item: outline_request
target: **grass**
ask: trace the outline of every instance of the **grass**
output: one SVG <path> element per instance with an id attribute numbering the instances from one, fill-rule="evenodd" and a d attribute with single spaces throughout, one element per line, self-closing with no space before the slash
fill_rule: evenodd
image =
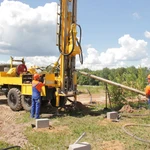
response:
<path id="1" fill-rule="evenodd" d="M 5 142 L 0 141 L 0 150 L 3 150 L 4 148 L 13 147 L 13 146 Z M 10 150 L 20 150 L 20 148 L 13 148 Z"/>
<path id="2" fill-rule="evenodd" d="M 129 150 L 142 150 L 140 149 L 149 150 L 150 148 L 150 144 L 144 143 L 137 140 L 132 137 L 128 136 L 122 129 L 122 125 L 128 123 L 145 124 L 149 124 L 150 116 L 136 117 L 131 115 L 130 117 L 124 116 L 121 118 L 120 122 L 112 122 L 108 120 L 104 117 L 106 115 L 106 111 L 103 111 L 100 105 L 96 104 L 89 108 L 93 112 L 97 112 L 97 115 L 82 115 L 82 113 L 77 113 L 81 115 L 77 115 L 72 116 L 68 115 L 63 115 L 65 116 L 51 118 L 50 121 L 52 126 L 50 129 L 36 130 L 31 127 L 28 127 L 25 132 L 25 134 L 30 142 L 31 143 L 37 148 L 35 149 L 48 150 L 67 150 L 69 145 L 74 143 L 79 137 L 82 133 L 86 132 L 86 136 L 80 141 L 85 141 L 90 143 L 92 147 L 92 150 L 101 150 L 109 148 L 111 150 L 111 148 L 113 149 L 120 150 L 124 149 Z M 126 128 L 130 131 L 140 137 L 144 139 L 149 139 L 150 137 L 149 132 L 149 128 L 147 127 L 133 126 Z M 147 110 L 141 110 L 143 111 L 136 110 L 138 111 L 134 113 L 136 114 L 142 114 L 147 112 Z M 25 117 L 29 117 L 29 114 L 24 116 Z M 27 120 L 26 118 L 22 121 Z"/>
<path id="3" fill-rule="evenodd" d="M 132 118 L 126 120 L 125 118 L 121 121 L 119 123 L 109 121 L 100 116 L 92 116 L 89 115 L 85 116 L 75 117 L 71 116 L 59 117 L 51 120 L 53 128 L 49 130 L 45 131 L 38 131 L 34 130 L 30 127 L 27 128 L 25 133 L 31 143 L 37 147 L 38 147 L 43 150 L 67 150 L 69 145 L 70 144 L 74 143 L 82 133 L 86 132 L 87 135 L 80 141 L 85 141 L 90 143 L 92 145 L 92 149 L 95 150 L 99 150 L 102 146 L 102 144 L 104 148 L 103 142 L 106 141 L 109 143 L 111 141 L 119 141 L 120 144 L 123 145 L 121 149 L 125 148 L 124 149 L 128 150 L 133 149 L 139 150 L 144 149 L 150 149 L 150 145 L 145 143 L 140 142 L 129 136 L 124 133 L 121 128 L 123 123 L 128 123 L 125 121 L 136 123 L 143 123 L 148 122 L 149 118 L 140 119 L 138 118 L 130 119 Z M 143 138 L 150 138 L 149 132 L 149 128 L 141 127 L 130 127 L 130 130 L 137 135 L 138 135 Z M 113 147 L 113 144 L 108 146 Z"/>
<path id="4" fill-rule="evenodd" d="M 140 115 L 149 113 L 146 103 L 132 103 L 131 105 L 137 110 L 131 114 L 122 113 L 121 116 L 122 116 L 119 122 L 113 122 L 106 119 L 106 114 L 108 110 L 103 110 L 104 105 L 97 104 L 93 104 L 89 106 L 88 113 L 78 112 L 62 112 L 63 116 L 55 116 L 50 118 L 51 125 L 50 129 L 36 129 L 32 128 L 31 123 L 35 122 L 35 120 L 31 119 L 29 112 L 22 114 L 15 122 L 18 123 L 24 124 L 24 123 L 28 124 L 28 128 L 27 126 L 24 133 L 25 134 L 30 144 L 25 146 L 24 150 L 28 150 L 33 149 L 38 150 L 67 150 L 69 145 L 72 144 L 85 132 L 86 136 L 81 139 L 81 142 L 85 141 L 91 144 L 93 150 L 144 150 L 150 150 L 150 144 L 139 141 L 128 135 L 122 130 L 122 126 L 127 123 L 144 124 L 150 124 L 150 115 L 146 116 L 133 116 L 138 114 Z M 131 132 L 137 136 L 146 140 L 150 139 L 150 135 L 149 133 L 150 127 L 132 126 L 126 128 Z M 92 93 L 96 93 L 96 91 L 101 92 L 100 87 L 94 87 L 92 91 L 89 86 L 88 90 Z M 82 86 L 77 88 L 80 91 L 85 91 L 85 87 Z M 0 142 L 0 144 L 7 144 Z M 4 147 L 8 145 L 6 145 L 0 147 Z M 137 107 L 140 106 L 140 110 L 139 107 Z"/>
<path id="5" fill-rule="evenodd" d="M 150 116 L 140 117 L 125 117 L 125 116 L 121 118 L 120 122 L 112 122 L 108 120 L 104 117 L 106 115 L 106 111 L 100 110 L 102 109 L 100 105 L 95 104 L 91 107 L 92 112 L 97 112 L 97 116 L 93 115 L 82 115 L 82 113 L 79 115 L 74 116 L 66 115 L 59 117 L 55 117 L 50 119 L 51 124 L 51 128 L 49 129 L 45 129 L 41 130 L 35 129 L 32 128 L 30 122 L 34 120 L 28 118 L 30 118 L 30 113 L 23 114 L 22 119 L 17 121 L 17 123 L 29 123 L 29 125 L 26 129 L 24 134 L 26 135 L 30 143 L 30 145 L 26 145 L 26 150 L 30 150 L 31 146 L 38 150 L 38 149 L 43 150 L 67 150 L 69 145 L 74 143 L 79 137 L 82 133 L 86 132 L 86 136 L 80 141 L 85 141 L 90 143 L 92 147 L 92 150 L 101 150 L 112 147 L 112 150 L 117 145 L 120 147 L 116 150 L 126 149 L 127 150 L 139 150 L 143 149 L 146 150 L 150 149 L 150 145 L 146 143 L 143 143 L 129 136 L 125 133 L 124 133 L 121 126 L 127 123 L 145 124 L 149 124 Z M 147 127 L 142 127 L 138 126 L 132 127 L 133 126 L 126 128 L 130 131 L 140 137 L 145 139 L 149 139 L 150 137 L 149 132 L 149 128 Z M 147 112 L 147 110 L 138 112 L 142 114 Z M 0 147 L 7 147 L 4 145 Z"/>
<path id="6" fill-rule="evenodd" d="M 0 150 L 5 147 L 11 146 L 9 144 L 4 142 L 0 141 Z"/>
<path id="7" fill-rule="evenodd" d="M 22 116 L 23 117 L 20 117 L 16 118 L 16 123 L 18 124 L 23 123 L 27 123 L 33 121 L 33 120 L 30 116 L 30 112 L 25 112 L 27 113 L 23 113 Z"/>

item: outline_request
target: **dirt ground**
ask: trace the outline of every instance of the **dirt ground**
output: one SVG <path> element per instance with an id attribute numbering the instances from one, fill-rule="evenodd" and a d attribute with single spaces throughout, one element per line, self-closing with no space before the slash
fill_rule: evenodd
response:
<path id="1" fill-rule="evenodd" d="M 24 144 L 28 144 L 28 140 L 27 139 L 23 133 L 24 130 L 26 126 L 29 126 L 29 124 L 32 125 L 30 124 L 32 123 L 24 124 L 16 124 L 16 121 L 15 121 L 18 117 L 24 113 L 26 113 L 25 111 L 21 111 L 17 112 L 12 111 L 7 104 L 7 101 L 5 96 L 1 95 L 0 98 L 0 141 L 4 141 L 8 143 L 13 145 L 17 145 L 23 147 Z M 104 103 L 105 101 L 105 96 L 103 95 L 95 94 L 91 96 L 88 94 L 82 94 L 77 96 L 77 100 L 83 103 L 83 104 L 86 103 L 95 102 Z"/>
<path id="2" fill-rule="evenodd" d="M 16 112 L 12 111 L 7 104 L 6 97 L 4 96 L 0 96 L 0 141 L 4 141 L 13 145 L 23 146 L 23 145 L 27 143 L 27 139 L 26 138 L 23 134 L 24 126 L 26 126 L 27 125 L 17 124 L 15 123 L 15 119 L 21 115 L 22 113 L 26 113 L 24 111 Z"/>
<path id="3" fill-rule="evenodd" d="M 23 132 L 26 127 L 31 125 L 31 122 L 22 124 L 16 124 L 16 122 L 15 120 L 21 115 L 27 112 L 23 111 L 16 112 L 12 111 L 7 104 L 7 102 L 6 97 L 1 95 L 0 98 L 0 141 L 4 141 L 8 143 L 13 145 L 17 145 L 23 147 L 23 145 L 27 144 L 30 145 L 27 139 L 23 133 Z M 105 104 L 105 94 L 92 94 L 92 96 L 91 96 L 88 94 L 82 94 L 77 96 L 77 100 L 81 102 L 82 104 L 86 104 L 92 102 L 101 103 Z M 110 143 L 112 148 L 111 150 L 118 150 L 124 149 L 122 145 L 118 146 L 118 141 L 114 142 L 115 141 L 111 142 L 110 140 Z M 111 149 L 105 147 L 105 145 L 109 145 L 109 143 L 103 143 L 104 149 L 104 146 L 106 150 L 109 150 Z M 126 106 L 121 110 L 124 111 L 123 109 L 133 110 Z M 114 149 L 113 147 L 114 144 Z"/>

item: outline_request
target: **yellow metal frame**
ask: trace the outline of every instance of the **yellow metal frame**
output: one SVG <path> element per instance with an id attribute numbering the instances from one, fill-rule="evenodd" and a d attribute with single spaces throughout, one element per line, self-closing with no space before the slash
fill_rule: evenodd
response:
<path id="1" fill-rule="evenodd" d="M 21 87 L 21 94 L 24 95 L 32 95 L 32 85 L 30 84 L 22 84 Z M 46 96 L 45 87 L 45 86 L 42 87 L 41 96 Z"/>
<path id="2" fill-rule="evenodd" d="M 66 90 L 65 84 L 66 80 L 66 70 L 71 68 L 71 62 L 75 63 L 74 59 L 76 55 L 81 53 L 81 51 L 79 45 L 77 45 L 77 31 L 76 27 L 77 27 L 76 21 L 77 9 L 77 0 L 60 0 L 61 5 L 60 16 L 60 22 L 61 20 L 60 26 L 60 30 L 61 28 L 59 35 L 61 35 L 59 41 L 59 49 L 62 51 L 58 60 L 54 65 L 54 67 L 51 73 L 45 75 L 45 85 L 47 86 L 51 86 L 56 88 L 56 93 L 55 91 L 56 99 L 56 106 L 60 106 L 59 105 L 60 96 L 66 96 L 68 92 L 64 93 L 63 94 L 64 89 Z M 10 86 L 14 85 L 15 86 L 21 86 L 21 93 L 24 95 L 32 95 L 32 85 L 30 84 L 23 84 L 22 78 L 22 74 L 18 77 L 13 77 L 9 76 L 6 72 L 0 72 L 0 85 L 5 85 L 3 84 Z M 67 71 L 69 72 L 67 78 L 71 78 L 70 82 L 73 82 L 70 84 L 74 86 L 75 87 L 71 90 L 74 90 L 77 84 L 77 77 L 74 66 L 72 68 L 71 72 Z M 22 64 L 26 64 L 25 63 L 24 59 L 20 60 L 14 60 L 11 56 L 11 61 L 10 68 L 14 67 L 13 66 L 13 61 L 22 62 Z M 54 70 L 59 63 L 60 70 L 58 76 L 55 76 L 54 71 Z M 45 86 L 42 88 L 42 92 L 41 95 L 46 97 Z M 73 91 L 73 95 L 76 101 L 76 95 L 75 91 Z M 68 65 L 66 68 L 66 60 L 69 60 Z M 31 69 L 30 71 L 31 73 L 35 71 L 36 70 Z M 72 7 L 70 11 L 69 4 L 72 6 Z M 67 91 L 70 88 L 69 85 Z"/>
<path id="3" fill-rule="evenodd" d="M 60 13 L 58 13 L 60 16 L 60 28 L 58 36 L 60 36 L 59 39 L 59 43 L 58 45 L 61 52 L 60 59 L 60 73 L 58 78 L 56 78 L 57 83 L 58 87 L 56 89 L 56 94 L 55 92 L 56 98 L 56 106 L 60 106 L 59 105 L 60 96 L 65 96 L 67 95 L 62 93 L 65 87 L 65 79 L 66 75 L 65 71 L 66 65 L 65 67 L 66 56 L 71 62 L 71 58 L 81 53 L 81 49 L 80 48 L 77 44 L 77 40 L 78 40 L 76 36 L 77 36 L 76 22 L 77 8 L 77 0 L 60 0 Z M 77 83 L 77 77 L 76 72 L 74 72 L 71 74 L 71 78 L 73 78 L 73 83 L 76 87 Z M 74 90 L 74 98 L 76 101 L 76 94 Z M 69 6 L 70 4 L 72 8 L 71 9 L 73 10 L 70 10 Z M 68 56 L 66 55 L 69 54 Z M 61 94 L 60 92 L 61 90 Z"/>

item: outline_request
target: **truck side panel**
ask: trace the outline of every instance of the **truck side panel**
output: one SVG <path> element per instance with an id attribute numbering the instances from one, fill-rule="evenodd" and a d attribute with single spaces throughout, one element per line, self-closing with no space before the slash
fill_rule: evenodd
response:
<path id="1" fill-rule="evenodd" d="M 22 84 L 21 89 L 21 94 L 24 95 L 32 95 L 32 85 L 30 84 Z M 45 87 L 45 86 L 42 87 L 41 96 L 46 96 Z"/>

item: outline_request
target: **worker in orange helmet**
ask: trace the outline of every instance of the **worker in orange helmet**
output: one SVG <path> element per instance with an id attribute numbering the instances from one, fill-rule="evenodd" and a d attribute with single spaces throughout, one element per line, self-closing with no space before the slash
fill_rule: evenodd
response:
<path id="1" fill-rule="evenodd" d="M 145 89 L 146 96 L 148 99 L 148 107 L 150 110 L 150 74 L 147 76 L 148 84 Z"/>
<path id="2" fill-rule="evenodd" d="M 40 112 L 41 98 L 41 90 L 43 85 L 44 87 L 44 84 L 38 80 L 40 80 L 40 75 L 38 74 L 34 74 L 33 78 L 34 78 L 32 82 L 32 98 L 31 113 L 31 118 L 39 119 L 40 117 Z"/>

